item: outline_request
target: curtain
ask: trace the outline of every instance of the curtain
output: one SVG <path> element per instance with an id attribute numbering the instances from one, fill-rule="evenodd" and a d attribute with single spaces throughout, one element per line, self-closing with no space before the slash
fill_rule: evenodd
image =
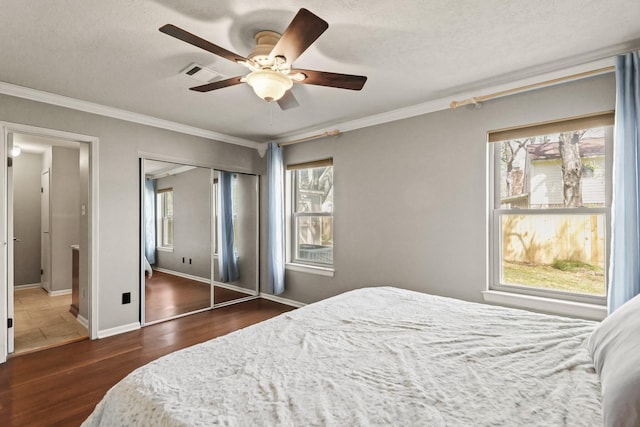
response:
<path id="1" fill-rule="evenodd" d="M 144 190 L 144 234 L 145 238 L 144 245 L 145 255 L 149 264 L 156 264 L 156 197 L 155 180 L 149 179 L 145 179 Z"/>
<path id="2" fill-rule="evenodd" d="M 234 250 L 234 226 L 233 203 L 232 180 L 233 174 L 229 172 L 220 171 L 218 184 L 219 198 L 220 233 L 219 252 L 219 260 L 220 280 L 223 282 L 233 282 L 239 279 L 239 271 L 236 256 Z"/>
<path id="3" fill-rule="evenodd" d="M 612 230 L 609 297 L 608 304 L 609 314 L 634 296 L 640 293 L 640 144 L 639 133 L 640 111 L 640 52 L 631 52 L 616 58 L 616 116 L 614 134 L 613 175 Z"/>
<path id="4" fill-rule="evenodd" d="M 268 232 L 267 244 L 268 292 L 278 295 L 284 292 L 284 262 L 285 258 L 284 247 L 284 172 L 282 154 L 282 149 L 275 143 L 269 143 L 267 154 L 267 234 Z"/>

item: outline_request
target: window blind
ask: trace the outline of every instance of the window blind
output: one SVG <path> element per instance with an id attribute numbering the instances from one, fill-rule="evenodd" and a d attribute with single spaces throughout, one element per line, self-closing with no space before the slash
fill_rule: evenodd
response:
<path id="1" fill-rule="evenodd" d="M 333 158 L 324 159 L 320 160 L 294 164 L 287 165 L 286 170 L 293 170 L 313 168 L 324 167 L 329 166 L 333 166 Z"/>
<path id="2" fill-rule="evenodd" d="M 512 140 L 535 136 L 546 135 L 569 131 L 613 125 L 615 116 L 614 110 L 606 112 L 598 113 L 592 115 L 582 116 L 555 121 L 539 123 L 518 127 L 508 128 L 488 132 L 488 143 Z"/>

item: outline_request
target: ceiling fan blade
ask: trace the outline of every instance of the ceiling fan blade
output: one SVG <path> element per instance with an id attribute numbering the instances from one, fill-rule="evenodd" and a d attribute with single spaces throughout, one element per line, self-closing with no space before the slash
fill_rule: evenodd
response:
<path id="1" fill-rule="evenodd" d="M 277 101 L 278 104 L 282 110 L 286 110 L 300 106 L 292 91 L 290 90 L 289 90 L 285 92 L 284 96 Z"/>
<path id="2" fill-rule="evenodd" d="M 166 24 L 159 29 L 159 31 L 195 46 L 234 62 L 238 62 L 243 61 L 247 63 L 248 59 L 235 53 L 225 49 L 199 37 L 171 24 Z"/>
<path id="3" fill-rule="evenodd" d="M 299 83 L 333 87 L 358 91 L 362 89 L 367 79 L 367 76 L 361 76 L 344 74 L 310 70 L 296 69 L 291 71 L 290 74 L 301 73 L 307 77 Z"/>
<path id="4" fill-rule="evenodd" d="M 290 65 L 328 28 L 328 23 L 311 12 L 306 9 L 301 8 L 287 28 L 280 39 L 275 46 L 269 56 L 272 61 L 277 56 L 282 56 L 286 58 L 286 62 Z"/>
<path id="5" fill-rule="evenodd" d="M 242 76 L 235 77 L 223 80 L 217 81 L 194 87 L 191 87 L 190 90 L 201 92 L 207 92 L 243 83 Z"/>

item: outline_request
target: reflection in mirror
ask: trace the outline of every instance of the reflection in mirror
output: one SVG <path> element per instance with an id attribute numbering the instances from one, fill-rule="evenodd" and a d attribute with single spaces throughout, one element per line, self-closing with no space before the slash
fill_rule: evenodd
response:
<path id="1" fill-rule="evenodd" d="M 236 299 L 257 295 L 258 283 L 258 247 L 257 243 L 258 229 L 258 176 L 220 171 L 214 171 L 213 209 L 215 213 L 214 242 L 214 260 L 213 267 L 216 290 L 214 301 L 216 305 L 223 304 Z"/>
<path id="2" fill-rule="evenodd" d="M 212 300 L 216 306 L 249 299 L 258 295 L 258 177 L 254 175 L 217 171 L 201 167 L 144 159 L 142 165 L 144 177 L 142 217 L 144 280 L 144 306 L 143 323 L 148 324 L 211 308 Z"/>
<path id="3" fill-rule="evenodd" d="M 146 324 L 179 316 L 211 307 L 211 257 L 211 169 L 150 160 L 144 159 L 143 168 L 145 174 L 144 185 L 143 227 L 145 260 L 145 275 L 144 320 Z"/>

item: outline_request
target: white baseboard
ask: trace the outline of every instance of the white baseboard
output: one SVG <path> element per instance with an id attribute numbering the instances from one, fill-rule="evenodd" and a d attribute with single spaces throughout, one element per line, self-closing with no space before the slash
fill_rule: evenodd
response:
<path id="1" fill-rule="evenodd" d="M 72 293 L 72 289 L 63 289 L 65 290 L 49 291 L 48 292 L 49 296 L 58 296 L 70 294 Z"/>
<path id="2" fill-rule="evenodd" d="M 265 299 L 286 305 L 287 305 L 298 308 L 305 306 L 307 304 L 288 299 L 280 297 L 275 295 L 262 292 L 260 292 L 259 296 L 264 299 Z"/>
<path id="3" fill-rule="evenodd" d="M 77 321 L 83 326 L 88 329 L 89 328 L 89 324 L 88 319 L 87 319 L 79 314 L 78 314 L 76 318 Z"/>
<path id="4" fill-rule="evenodd" d="M 134 322 L 136 323 L 132 323 L 112 328 L 98 331 L 98 339 L 100 339 L 120 334 L 140 329 L 141 327 L 139 322 Z"/>
<path id="5" fill-rule="evenodd" d="M 42 288 L 41 283 L 33 283 L 31 284 L 26 284 L 18 285 L 14 285 L 14 290 L 28 289 L 35 288 Z"/>
<path id="6" fill-rule="evenodd" d="M 208 284 L 210 284 L 210 279 L 192 275 L 185 273 L 169 270 L 169 269 L 154 267 L 153 270 L 156 271 L 184 278 Z"/>

